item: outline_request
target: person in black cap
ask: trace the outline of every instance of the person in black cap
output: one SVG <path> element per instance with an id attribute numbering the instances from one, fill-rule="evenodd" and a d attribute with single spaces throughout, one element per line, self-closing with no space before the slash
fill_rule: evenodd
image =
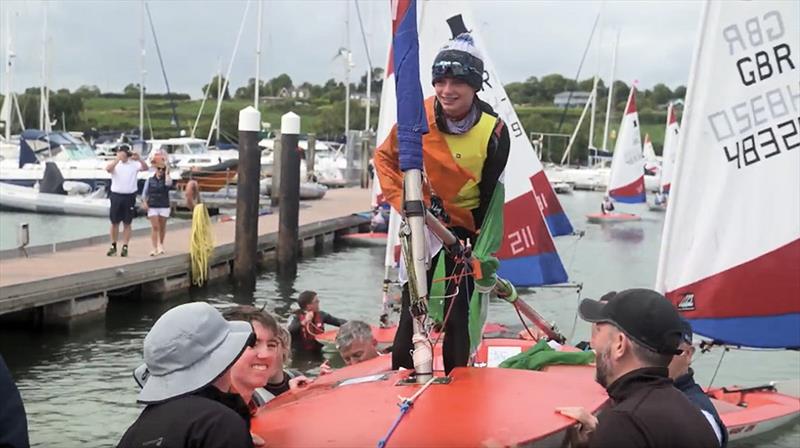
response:
<path id="1" fill-rule="evenodd" d="M 712 428 L 698 408 L 674 387 L 668 376 L 668 367 L 673 356 L 680 353 L 679 347 L 683 332 L 681 321 L 677 311 L 663 295 L 649 289 L 628 289 L 615 294 L 605 303 L 589 299 L 581 301 L 579 312 L 582 319 L 592 323 L 591 345 L 596 352 L 596 381 L 607 389 L 612 404 L 595 417 L 582 408 L 570 407 L 558 408 L 560 413 L 576 419 L 580 424 L 573 433 L 573 446 L 608 447 L 650 447 L 715 448 L 720 444 Z"/>
<path id="2" fill-rule="evenodd" d="M 721 447 L 727 447 L 728 435 L 727 430 L 711 400 L 694 380 L 693 375 L 694 373 L 690 366 L 695 349 L 692 342 L 693 336 L 692 328 L 688 321 L 682 318 L 683 333 L 680 348 L 683 353 L 674 356 L 669 366 L 669 376 L 673 379 L 675 387 L 686 395 L 689 400 L 701 409 L 701 411 L 713 428 Z"/>

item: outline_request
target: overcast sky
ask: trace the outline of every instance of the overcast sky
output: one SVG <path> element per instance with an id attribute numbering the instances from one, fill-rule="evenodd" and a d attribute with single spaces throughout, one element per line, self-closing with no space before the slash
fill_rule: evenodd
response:
<path id="1" fill-rule="evenodd" d="M 637 79 L 645 89 L 661 81 L 672 88 L 686 83 L 701 7 L 698 1 L 494 1 L 463 2 L 471 11 L 501 78 L 506 83 L 558 72 L 570 78 L 574 77 L 596 15 L 603 8 L 601 25 L 580 78 L 590 77 L 600 67 L 601 77 L 608 78 L 615 32 L 621 31 L 616 77 L 629 82 Z M 16 92 L 41 83 L 43 16 L 47 9 L 49 86 L 53 89 L 95 84 L 103 91 L 121 91 L 126 84 L 139 81 L 140 1 L 76 1 L 1 0 L 0 4 L 3 53 L 6 45 L 6 13 L 10 12 L 14 60 L 13 88 Z M 247 1 L 152 0 L 148 2 L 172 90 L 200 97 L 201 88 L 220 67 L 226 73 Z M 338 49 L 346 44 L 346 0 L 265 0 L 262 39 L 262 80 L 287 72 L 297 85 L 305 81 L 321 83 L 330 78 L 345 79 L 341 60 L 332 60 Z M 358 0 L 374 65 L 384 67 L 390 38 L 389 0 Z M 250 4 L 239 49 L 231 73 L 232 91 L 255 75 L 257 3 Z M 353 81 L 366 71 L 367 59 L 353 0 L 350 4 L 350 40 L 355 64 Z M 150 29 L 146 21 L 146 64 L 148 92 L 166 91 Z"/>

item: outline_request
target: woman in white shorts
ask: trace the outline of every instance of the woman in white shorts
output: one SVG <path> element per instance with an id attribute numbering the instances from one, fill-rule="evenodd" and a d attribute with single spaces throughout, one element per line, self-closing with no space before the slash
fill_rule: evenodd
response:
<path id="1" fill-rule="evenodd" d="M 156 158 L 153 163 L 155 169 L 155 173 L 146 182 L 142 192 L 143 202 L 144 207 L 151 225 L 151 240 L 153 249 L 150 253 L 150 256 L 160 255 L 165 253 L 163 246 L 166 232 L 166 223 L 167 219 L 170 215 L 170 208 L 169 191 L 172 184 L 172 181 L 166 169 L 166 165 L 163 158 Z"/>

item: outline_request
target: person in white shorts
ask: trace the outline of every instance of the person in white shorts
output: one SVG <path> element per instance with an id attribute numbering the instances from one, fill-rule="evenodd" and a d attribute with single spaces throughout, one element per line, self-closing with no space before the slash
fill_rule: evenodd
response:
<path id="1" fill-rule="evenodd" d="M 160 255 L 165 253 L 163 246 L 166 232 L 166 223 L 167 219 L 170 215 L 170 206 L 169 191 L 172 185 L 172 181 L 166 169 L 166 165 L 163 158 L 157 158 L 152 162 L 155 169 L 154 174 L 147 180 L 143 189 L 142 194 L 144 208 L 151 223 L 151 240 L 153 249 L 150 253 L 150 256 Z"/>

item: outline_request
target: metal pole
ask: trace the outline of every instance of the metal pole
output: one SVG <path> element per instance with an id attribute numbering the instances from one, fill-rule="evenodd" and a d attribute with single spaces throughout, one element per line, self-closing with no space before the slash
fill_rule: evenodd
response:
<path id="1" fill-rule="evenodd" d="M 254 106 L 257 110 L 259 106 L 260 70 L 262 33 L 262 1 L 258 0 L 257 31 L 256 54 L 256 69 L 254 95 Z"/>
<path id="2" fill-rule="evenodd" d="M 235 237 L 235 244 L 234 279 L 237 289 L 251 291 L 255 288 L 258 226 L 259 189 L 260 169 L 260 151 L 258 145 L 258 134 L 261 116 L 259 111 L 249 105 L 239 112 L 239 155 L 238 164 L 237 207 Z"/>
<path id="3" fill-rule="evenodd" d="M 602 150 L 604 151 L 608 151 L 607 145 L 608 139 L 609 125 L 612 108 L 613 98 L 613 89 L 617 55 L 620 33 L 618 30 L 612 59 L 611 76 L 610 82 L 608 90 L 607 107 L 605 119 L 605 125 Z"/>
<path id="4" fill-rule="evenodd" d="M 361 144 L 361 184 L 361 188 L 369 188 L 369 172 L 368 168 L 370 155 L 370 143 L 369 132 L 365 131 L 367 138 L 362 139 Z"/>
<path id="5" fill-rule="evenodd" d="M 273 164 L 271 182 L 270 202 L 272 207 L 278 206 L 279 202 L 280 183 L 281 177 L 282 155 L 281 131 L 279 129 L 276 133 L 273 143 Z"/>
<path id="6" fill-rule="evenodd" d="M 308 133 L 306 157 L 307 176 L 310 181 L 314 173 L 315 163 L 316 137 L 314 133 Z"/>
<path id="7" fill-rule="evenodd" d="M 141 7 L 140 16 L 140 82 L 139 88 L 140 92 L 139 97 L 139 138 L 143 140 L 145 139 L 144 128 L 144 95 L 145 73 L 145 13 L 145 5 L 144 0 L 140 2 Z"/>
<path id="8" fill-rule="evenodd" d="M 277 247 L 278 271 L 282 277 L 295 277 L 297 272 L 298 245 L 298 237 L 300 173 L 300 156 L 297 147 L 300 129 L 300 117 L 292 112 L 288 112 L 282 116 L 281 123 L 282 156 L 281 167 L 280 200 L 278 243 Z"/>

